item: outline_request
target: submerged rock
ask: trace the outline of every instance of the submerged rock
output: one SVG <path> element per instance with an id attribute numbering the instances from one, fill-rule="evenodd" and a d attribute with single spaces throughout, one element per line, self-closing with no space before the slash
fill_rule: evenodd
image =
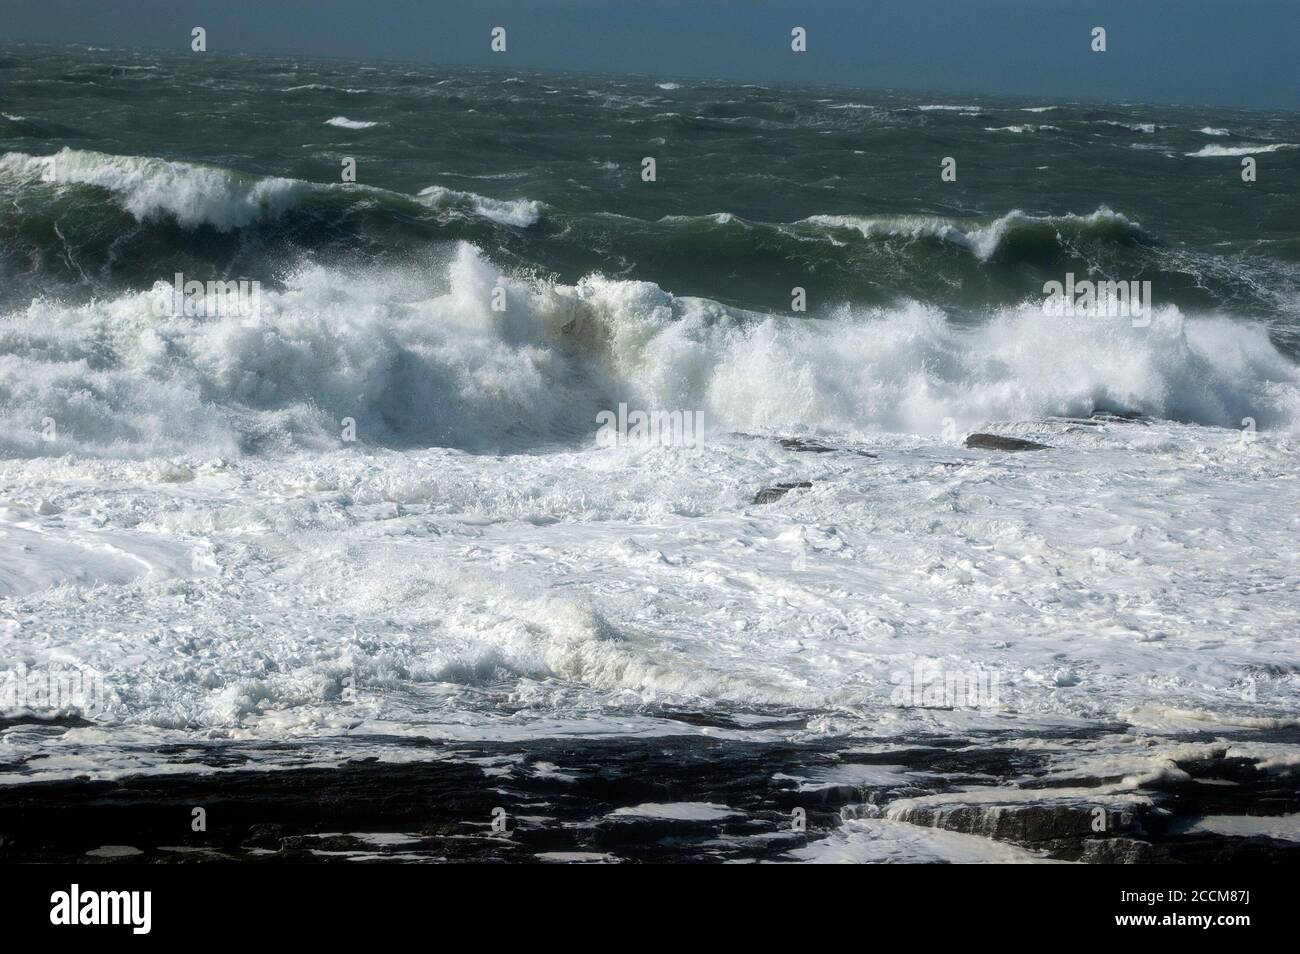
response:
<path id="1" fill-rule="evenodd" d="M 780 446 L 787 450 L 820 454 L 841 451 L 850 453 L 863 457 L 877 459 L 879 455 L 864 451 L 845 448 L 837 448 L 817 442 L 798 438 L 783 438 L 779 440 Z"/>
<path id="2" fill-rule="evenodd" d="M 1133 423 L 1148 427 L 1150 422 L 1144 419 L 1145 415 L 1135 411 L 1098 411 L 1091 416 L 1094 421 L 1112 423 Z"/>
<path id="3" fill-rule="evenodd" d="M 1050 449 L 1048 445 L 1022 439 L 990 434 L 979 433 L 969 435 L 964 443 L 967 448 L 998 450 L 1013 452 Z"/>
<path id="4" fill-rule="evenodd" d="M 787 494 L 790 490 L 808 488 L 812 486 L 811 482 L 803 481 L 801 482 L 779 483 L 773 487 L 760 490 L 753 499 L 753 504 L 765 504 L 777 501 Z"/>
<path id="5" fill-rule="evenodd" d="M 829 453 L 834 451 L 834 448 L 819 443 L 798 438 L 782 438 L 779 442 L 782 447 L 788 450 L 803 452 L 818 453 Z"/>

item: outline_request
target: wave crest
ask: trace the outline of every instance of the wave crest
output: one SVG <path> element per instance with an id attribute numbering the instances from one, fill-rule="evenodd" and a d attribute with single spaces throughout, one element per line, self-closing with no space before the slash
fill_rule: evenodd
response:
<path id="1" fill-rule="evenodd" d="M 142 222 L 167 215 L 189 229 L 206 224 L 224 231 L 244 227 L 269 216 L 278 215 L 297 204 L 312 186 L 304 181 L 283 178 L 249 176 L 213 166 L 148 157 L 120 156 L 67 148 L 44 158 L 11 152 L 0 158 L 0 174 L 34 179 L 54 185 L 88 185 L 112 191 L 121 207 Z"/>
<path id="2" fill-rule="evenodd" d="M 254 321 L 154 317 L 154 298 L 171 294 L 166 287 L 72 308 L 40 300 L 0 325 L 0 445 L 23 457 L 66 453 L 131 456 L 252 453 L 339 445 L 343 418 L 354 418 L 361 442 L 386 446 L 439 445 L 486 452 L 592 440 L 596 413 L 625 401 L 635 408 L 701 410 L 711 425 L 722 430 L 938 433 L 950 417 L 960 426 L 1122 408 L 1175 420 L 1232 427 L 1251 416 L 1261 428 L 1292 428 L 1300 405 L 1300 371 L 1271 344 L 1265 328 L 1219 317 L 1188 317 L 1166 305 L 1147 329 L 1116 320 L 1048 318 L 1037 305 L 1002 309 L 977 328 L 955 327 L 939 309 L 913 303 L 893 308 L 845 309 L 816 320 L 744 312 L 708 299 L 673 296 L 655 284 L 591 275 L 574 285 L 510 278 L 462 242 L 441 275 L 396 271 L 346 273 L 314 265 L 300 269 L 283 291 L 263 291 L 263 315 Z M 42 442 L 39 424 L 46 416 L 58 422 L 58 440 Z M 495 289 L 505 289 L 506 311 L 492 310 Z"/>
<path id="3" fill-rule="evenodd" d="M 540 219 L 545 206 L 539 201 L 526 199 L 502 200 L 482 196 L 475 193 L 458 191 L 438 186 L 429 186 L 419 193 L 421 200 L 431 207 L 442 209 L 467 210 L 503 225 L 526 227 L 536 224 Z"/>
<path id="4" fill-rule="evenodd" d="M 110 191 L 119 207 L 141 222 L 171 220 L 188 229 L 209 226 L 225 233 L 277 218 L 315 198 L 340 199 L 350 193 L 366 199 L 383 199 L 395 204 L 467 212 L 501 224 L 525 227 L 539 221 L 544 205 L 529 199 L 501 200 L 431 185 L 416 197 L 364 185 L 312 182 L 298 179 L 248 174 L 222 167 L 150 157 L 123 156 L 66 148 L 48 157 L 9 152 L 0 158 L 0 178 L 19 181 L 22 185 L 89 186 Z"/>
<path id="5" fill-rule="evenodd" d="M 815 215 L 800 222 L 828 229 L 858 231 L 866 239 L 935 239 L 968 251 L 981 261 L 989 261 L 998 254 L 1018 245 L 1041 243 L 1058 246 L 1062 238 L 1089 238 L 1097 240 L 1134 241 L 1146 238 L 1140 224 L 1122 214 L 1103 206 L 1088 215 L 1033 216 L 1016 209 L 988 223 L 961 222 L 937 216 L 891 216 Z"/>

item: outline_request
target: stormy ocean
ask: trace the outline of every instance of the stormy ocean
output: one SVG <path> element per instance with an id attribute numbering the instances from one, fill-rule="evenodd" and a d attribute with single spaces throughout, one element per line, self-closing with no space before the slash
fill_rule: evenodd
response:
<path id="1" fill-rule="evenodd" d="M 190 56 L 67 46 L 0 46 L 0 766 L 1 852 L 10 858 L 398 860 L 1149 861 L 1295 857 L 1300 848 L 1300 484 L 1300 123 L 1295 112 L 1094 103 L 244 56 Z M 1149 302 L 1136 318 L 1052 310 L 1044 285 L 1069 281 L 1149 283 Z M 218 835 L 190 830 L 194 804 L 226 818 Z M 686 423 L 679 434 L 637 432 L 637 418 Z M 211 306 L 228 282 L 239 308 Z"/>

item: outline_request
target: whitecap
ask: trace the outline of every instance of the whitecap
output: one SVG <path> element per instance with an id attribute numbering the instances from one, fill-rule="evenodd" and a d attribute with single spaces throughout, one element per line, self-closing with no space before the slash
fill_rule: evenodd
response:
<path id="1" fill-rule="evenodd" d="M 1287 149 L 1300 148 L 1300 145 L 1288 143 L 1274 143 L 1272 144 L 1251 144 L 1236 146 L 1223 146 L 1215 144 L 1205 145 L 1198 151 L 1185 153 L 1188 157 L 1236 157 L 1247 156 L 1262 153 L 1270 153 Z"/>
<path id="2" fill-rule="evenodd" d="M 325 121 L 325 124 L 338 127 L 356 130 L 371 128 L 378 125 L 378 122 L 353 120 L 343 116 L 337 116 Z"/>

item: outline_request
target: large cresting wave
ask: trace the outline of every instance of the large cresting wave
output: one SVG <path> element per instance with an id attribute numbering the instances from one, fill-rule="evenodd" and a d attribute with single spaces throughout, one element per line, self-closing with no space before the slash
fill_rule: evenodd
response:
<path id="1" fill-rule="evenodd" d="M 976 328 L 954 323 L 938 308 L 912 303 L 890 308 L 842 308 L 814 319 L 748 313 L 705 298 L 676 297 L 654 284 L 591 275 L 572 285 L 502 274 L 475 246 L 461 242 L 439 270 L 300 267 L 280 291 L 265 290 L 255 318 L 158 317 L 160 300 L 171 301 L 168 285 L 77 306 L 41 299 L 0 319 L 0 452 L 10 456 L 236 454 L 338 446 L 344 418 L 353 418 L 360 443 L 384 446 L 448 446 L 483 452 L 591 442 L 597 413 L 622 403 L 649 410 L 701 410 L 710 429 L 754 432 L 939 433 L 947 417 L 968 429 L 983 422 L 1121 409 L 1187 422 L 1235 428 L 1248 416 L 1261 428 L 1292 429 L 1300 403 L 1300 371 L 1272 345 L 1265 329 L 1223 316 L 1185 316 L 1172 306 L 1158 307 L 1149 328 L 1118 319 L 1052 317 L 1029 305 L 995 311 Z M 491 307 L 498 288 L 504 291 L 505 311 Z"/>
<path id="2" fill-rule="evenodd" d="M 276 218 L 310 199 L 351 194 L 373 201 L 382 198 L 395 202 L 469 212 L 499 223 L 524 227 L 537 223 L 543 206 L 532 200 L 497 200 L 439 187 L 430 187 L 414 197 L 363 185 L 315 182 L 275 176 L 259 176 L 207 164 L 167 160 L 154 157 L 122 156 L 66 148 L 45 157 L 11 152 L 0 157 L 0 179 L 17 180 L 19 185 L 40 183 L 50 187 L 85 186 L 107 191 L 119 207 L 140 222 L 168 220 L 188 229 L 208 226 L 224 232 Z"/>

